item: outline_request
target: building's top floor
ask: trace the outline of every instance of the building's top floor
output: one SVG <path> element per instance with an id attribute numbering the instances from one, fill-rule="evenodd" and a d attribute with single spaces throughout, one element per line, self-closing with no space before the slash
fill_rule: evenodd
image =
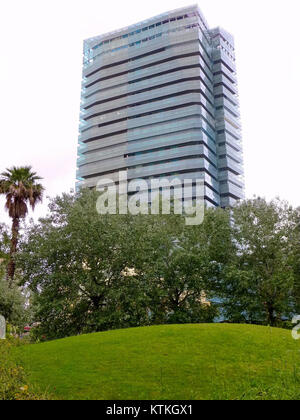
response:
<path id="1" fill-rule="evenodd" d="M 193 5 L 188 7 L 182 8 L 167 12 L 149 19 L 115 31 L 84 40 L 84 52 L 83 63 L 86 70 L 95 60 L 100 58 L 105 54 L 115 54 L 130 49 L 130 47 L 141 47 L 150 41 L 158 39 L 179 31 L 189 31 L 197 28 L 201 33 L 201 38 L 206 50 L 214 47 L 223 50 L 234 62 L 234 41 L 232 36 L 220 27 L 210 30 L 206 21 L 202 13 L 197 5 Z"/>
<path id="2" fill-rule="evenodd" d="M 178 9 L 164 13 L 132 25 L 104 34 L 94 37 L 89 38 L 84 41 L 86 46 L 94 50 L 104 45 L 108 44 L 112 42 L 133 36 L 143 32 L 147 32 L 148 30 L 178 20 L 182 20 L 194 16 L 198 16 L 203 30 L 208 31 L 209 30 L 208 25 L 201 11 L 197 5 L 193 5 L 187 7 Z"/>
<path id="3" fill-rule="evenodd" d="M 226 31 L 222 28 L 220 27 L 219 27 L 209 30 L 210 38 L 211 36 L 212 40 L 216 39 L 217 38 L 222 40 L 226 43 L 234 50 L 234 46 L 235 46 L 234 42 L 234 38 L 230 33 Z"/>

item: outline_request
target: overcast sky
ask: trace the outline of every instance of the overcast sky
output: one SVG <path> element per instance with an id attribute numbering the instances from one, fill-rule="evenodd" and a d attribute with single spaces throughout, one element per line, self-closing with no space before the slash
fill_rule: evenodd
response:
<path id="1" fill-rule="evenodd" d="M 31 165 L 43 177 L 47 195 L 52 196 L 75 187 L 75 178 L 82 63 L 82 45 L 83 39 L 123 27 L 167 11 L 196 3 L 192 0 L 81 0 L 2 0 L 0 4 L 0 93 L 1 152 L 0 157 L 0 172 L 13 165 Z M 270 198 L 277 196 L 288 200 L 294 205 L 300 205 L 299 182 L 300 122 L 300 33 L 299 28 L 300 0 L 200 0 L 198 4 L 211 27 L 221 26 L 235 36 L 237 65 L 243 133 L 246 192 L 247 197 L 258 195 Z M 45 215 L 47 200 L 36 211 L 36 216 Z M 0 203 L 0 222 L 8 219 L 3 210 L 4 199 Z"/>

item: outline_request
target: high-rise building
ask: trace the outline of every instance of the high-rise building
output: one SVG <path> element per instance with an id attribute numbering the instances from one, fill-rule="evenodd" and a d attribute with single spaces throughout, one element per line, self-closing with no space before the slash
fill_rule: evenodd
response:
<path id="1" fill-rule="evenodd" d="M 205 187 L 205 200 L 207 204 L 224 207 L 232 205 L 239 199 L 243 198 L 243 166 L 234 42 L 232 35 L 220 28 L 210 29 L 197 5 L 165 13 L 128 27 L 84 41 L 84 54 L 77 179 L 77 187 L 95 187 L 100 178 L 109 178 L 117 181 L 119 171 L 127 171 L 128 180 L 139 178 L 150 180 L 157 177 L 203 179 Z"/>

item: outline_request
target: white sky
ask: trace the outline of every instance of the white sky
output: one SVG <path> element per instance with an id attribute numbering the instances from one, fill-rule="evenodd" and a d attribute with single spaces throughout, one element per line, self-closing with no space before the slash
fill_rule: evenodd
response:
<path id="1" fill-rule="evenodd" d="M 83 39 L 123 27 L 167 11 L 195 3 L 193 0 L 81 0 L 20 0 L 8 1 L 0 0 L 0 110 L 1 138 L 0 172 L 13 165 L 31 165 L 43 177 L 47 195 L 52 196 L 74 188 L 75 177 L 82 62 L 82 45 Z M 255 194 L 272 198 L 276 196 L 289 200 L 293 205 L 300 205 L 299 183 L 300 137 L 299 121 L 300 75 L 300 33 L 299 28 L 300 0 L 199 0 L 199 5 L 210 26 L 221 26 L 234 35 L 235 41 L 243 133 L 246 189 L 247 198 Z M 0 201 L 0 222 L 6 220 L 3 197 Z M 36 217 L 45 214 L 47 199 L 44 204 L 36 209 Z"/>

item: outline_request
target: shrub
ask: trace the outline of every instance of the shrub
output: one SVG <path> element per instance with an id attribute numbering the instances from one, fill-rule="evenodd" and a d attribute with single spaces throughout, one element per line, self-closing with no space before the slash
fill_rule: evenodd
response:
<path id="1" fill-rule="evenodd" d="M 5 317 L 8 322 L 21 330 L 26 323 L 30 321 L 30 312 L 26 305 L 25 290 L 18 286 L 17 281 L 10 286 L 5 277 L 0 275 L 0 314 Z"/>
<path id="2" fill-rule="evenodd" d="M 42 394 L 36 390 L 33 386 L 28 383 L 27 376 L 22 366 L 17 363 L 12 354 L 12 349 L 14 346 L 21 345 L 21 341 L 11 338 L 4 340 L 0 340 L 0 400 L 45 400 L 50 398 L 46 394 Z"/>

